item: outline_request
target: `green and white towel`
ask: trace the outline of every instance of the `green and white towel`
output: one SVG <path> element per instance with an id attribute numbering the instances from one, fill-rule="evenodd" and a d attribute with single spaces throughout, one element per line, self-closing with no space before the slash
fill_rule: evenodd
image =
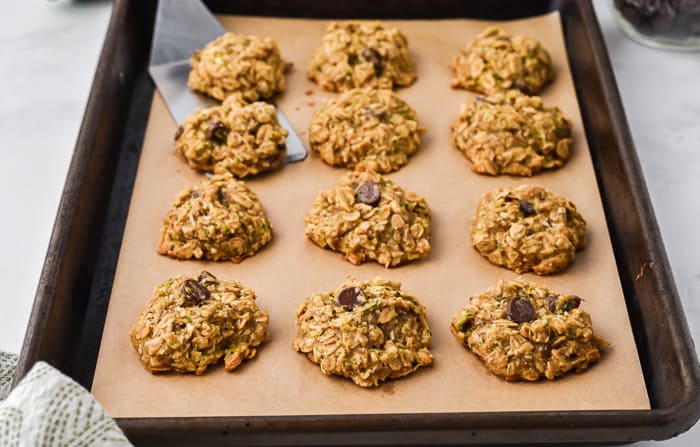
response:
<path id="1" fill-rule="evenodd" d="M 9 391 L 17 362 L 17 356 L 0 352 L 0 446 L 6 447 L 33 446 L 56 447 L 61 446 L 82 447 L 97 446 L 122 447 L 131 445 L 114 421 L 103 409 L 90 393 L 71 379 L 44 362 L 38 362 L 14 389 Z"/>
<path id="2" fill-rule="evenodd" d="M 14 354 L 7 353 L 0 351 L 0 404 L 6 398 L 9 393 L 14 374 L 17 366 L 18 356 Z"/>

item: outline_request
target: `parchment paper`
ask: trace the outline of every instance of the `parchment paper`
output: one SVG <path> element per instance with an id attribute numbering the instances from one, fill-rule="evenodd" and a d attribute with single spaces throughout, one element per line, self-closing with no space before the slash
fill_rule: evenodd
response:
<path id="1" fill-rule="evenodd" d="M 353 267 L 339 254 L 319 248 L 304 237 L 304 216 L 318 192 L 332 187 L 345 170 L 330 168 L 313 154 L 307 160 L 247 182 L 261 199 L 275 230 L 272 243 L 256 255 L 239 264 L 173 260 L 155 253 L 161 222 L 177 192 L 203 178 L 174 153 L 173 138 L 176 126 L 157 93 L 154 98 L 108 311 L 92 392 L 113 417 L 284 415 L 611 409 L 649 409 L 649 404 L 625 304 L 566 56 L 558 13 L 501 24 L 508 32 L 531 35 L 543 42 L 552 55 L 558 78 L 542 92 L 546 104 L 557 105 L 573 120 L 575 142 L 570 161 L 563 169 L 531 178 L 489 177 L 473 174 L 465 157 L 452 146 L 449 127 L 463 103 L 474 94 L 449 88 L 450 64 L 453 55 L 489 23 L 474 20 L 394 21 L 407 35 L 418 73 L 418 82 L 397 92 L 414 107 L 427 132 L 420 150 L 392 179 L 405 188 L 425 196 L 433 212 L 432 251 L 423 261 L 388 270 L 372 262 Z M 526 278 L 584 298 L 583 308 L 591 314 L 596 332 L 613 344 L 599 363 L 583 374 L 571 374 L 560 380 L 531 383 L 509 383 L 489 373 L 476 357 L 457 342 L 449 332 L 449 322 L 471 294 L 482 291 L 500 278 L 509 279 L 517 276 L 509 270 L 492 265 L 471 247 L 468 228 L 480 195 L 504 184 L 538 183 L 573 200 L 588 223 L 589 246 L 578 253 L 572 266 L 559 275 Z M 295 309 L 314 291 L 333 290 L 349 273 L 362 280 L 380 275 L 400 281 L 426 305 L 433 335 L 434 365 L 375 389 L 362 389 L 347 379 L 323 375 L 319 367 L 291 348 L 295 332 Z M 129 329 L 158 283 L 176 275 L 197 273 L 204 268 L 222 279 L 237 279 L 257 293 L 259 305 L 270 312 L 270 340 L 259 349 L 258 356 L 229 374 L 220 364 L 201 376 L 167 374 L 154 376 L 143 367 L 129 341 Z M 304 76 L 306 66 L 329 21 L 224 16 L 221 20 L 231 31 L 275 37 L 285 58 L 294 62 L 286 91 L 277 101 L 305 142 L 312 111 L 333 94 L 322 92 Z"/>

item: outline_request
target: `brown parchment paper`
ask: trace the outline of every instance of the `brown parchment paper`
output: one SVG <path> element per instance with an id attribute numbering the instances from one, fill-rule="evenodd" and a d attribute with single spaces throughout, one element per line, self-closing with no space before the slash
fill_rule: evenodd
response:
<path id="1" fill-rule="evenodd" d="M 285 166 L 279 171 L 247 181 L 262 201 L 275 230 L 272 243 L 256 255 L 239 264 L 173 260 L 155 253 L 161 222 L 177 192 L 203 178 L 173 152 L 173 137 L 176 127 L 158 93 L 154 97 L 91 391 L 113 417 L 282 415 L 616 409 L 649 409 L 649 404 L 571 78 L 558 13 L 545 16 L 500 24 L 509 32 L 531 35 L 543 42 L 552 55 L 558 78 L 541 93 L 547 104 L 557 105 L 573 120 L 575 143 L 570 161 L 563 169 L 531 178 L 489 177 L 473 174 L 465 157 L 452 146 L 449 127 L 464 102 L 474 94 L 449 88 L 450 64 L 453 55 L 489 23 L 471 20 L 393 21 L 407 35 L 418 73 L 418 82 L 397 92 L 414 107 L 427 132 L 420 150 L 403 169 L 389 176 L 405 188 L 425 196 L 433 212 L 432 251 L 423 261 L 390 270 L 372 263 L 354 267 L 336 253 L 319 248 L 304 237 L 303 219 L 318 191 L 331 188 L 345 170 L 330 168 L 313 154 L 303 162 Z M 564 273 L 545 277 L 524 275 L 529 279 L 584 298 L 583 308 L 592 315 L 595 330 L 612 344 L 599 363 L 583 374 L 573 374 L 554 382 L 508 383 L 488 373 L 481 363 L 452 337 L 448 328 L 452 315 L 464 305 L 469 295 L 483 290 L 500 278 L 511 279 L 517 275 L 487 262 L 469 244 L 469 225 L 481 193 L 504 184 L 538 183 L 573 200 L 588 223 L 589 244 Z M 295 309 L 311 292 L 335 289 L 349 273 L 362 280 L 380 275 L 400 281 L 426 305 L 433 336 L 434 365 L 375 389 L 361 389 L 349 380 L 322 374 L 319 367 L 291 348 L 295 332 Z M 235 278 L 257 292 L 259 305 L 270 312 L 270 340 L 260 348 L 257 356 L 229 374 L 219 364 L 204 375 L 152 375 L 142 366 L 129 341 L 129 329 L 158 283 L 175 275 L 196 273 L 204 268 L 221 278 Z M 225 26 L 238 32 L 272 37 L 278 41 L 284 57 L 295 64 L 288 76 L 288 89 L 277 101 L 306 144 L 308 124 L 317 105 L 334 94 L 322 92 L 305 77 L 305 68 L 329 21 L 220 16 Z"/>

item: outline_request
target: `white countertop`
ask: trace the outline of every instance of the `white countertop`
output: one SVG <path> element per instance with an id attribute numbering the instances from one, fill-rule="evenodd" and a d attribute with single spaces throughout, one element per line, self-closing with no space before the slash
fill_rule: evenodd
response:
<path id="1" fill-rule="evenodd" d="M 4 244 L 6 255 L 0 257 L 0 350 L 19 352 L 69 163 L 109 17 L 111 4 L 107 1 L 53 1 L 26 0 L 6 5 L 0 24 L 0 82 L 4 89 L 0 103 L 0 127 L 1 143 L 0 184 L 5 204 L 0 222 L 0 233 L 7 238 Z M 636 146 L 677 285 L 694 338 L 700 340 L 700 234 L 697 228 L 700 217 L 700 120 L 700 53 L 672 53 L 645 48 L 627 39 L 616 27 L 604 0 L 594 0 Z M 636 444 L 642 446 L 700 446 L 700 428 L 696 427 L 674 440 Z"/>

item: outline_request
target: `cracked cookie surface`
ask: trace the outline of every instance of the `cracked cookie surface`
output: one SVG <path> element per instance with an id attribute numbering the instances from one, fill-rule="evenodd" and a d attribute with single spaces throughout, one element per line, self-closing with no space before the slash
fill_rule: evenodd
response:
<path id="1" fill-rule="evenodd" d="M 319 246 L 343 253 L 346 260 L 354 264 L 358 264 L 372 260 L 386 267 L 391 267 L 427 256 L 430 250 L 430 231 L 431 211 L 425 199 L 417 194 L 405 190 L 379 174 L 372 172 L 351 172 L 342 177 L 332 190 L 321 192 L 316 198 L 312 209 L 305 217 L 305 235 Z"/>
<path id="2" fill-rule="evenodd" d="M 293 345 L 295 350 L 306 355 L 313 362 L 318 364 L 324 374 L 348 377 L 361 387 L 377 386 L 382 381 L 403 377 L 423 366 L 433 364 L 433 356 L 430 350 L 431 336 L 424 306 L 411 294 L 401 289 L 401 284 L 378 277 L 370 281 L 358 282 L 353 279 L 341 285 L 334 291 L 314 293 L 303 302 L 296 312 L 297 335 Z"/>
<path id="3" fill-rule="evenodd" d="M 418 149 L 424 129 L 419 126 L 416 113 L 409 105 L 390 90 L 362 89 L 353 89 L 325 103 L 315 112 L 309 127 L 309 140 L 312 150 L 318 153 L 323 161 L 329 165 L 359 170 L 371 170 L 382 173 L 388 173 L 400 169 Z"/>
<path id="4" fill-rule="evenodd" d="M 221 105 L 206 109 L 200 109 L 188 116 L 175 133 L 175 151 L 182 155 L 192 169 L 219 174 L 230 173 L 239 178 L 243 178 L 279 168 L 284 162 L 286 155 L 286 139 L 288 132 L 279 123 L 275 107 L 263 102 L 245 103 L 239 95 L 232 95 Z"/>
<path id="5" fill-rule="evenodd" d="M 272 39 L 227 32 L 201 49 L 193 53 L 190 61 L 191 69 L 188 80 L 188 87 L 222 101 L 232 94 L 238 93 L 248 102 L 265 99 L 285 89 L 285 80 L 284 73 L 291 64 L 283 60 L 276 42 Z"/>
<path id="6" fill-rule="evenodd" d="M 235 263 L 255 254 L 272 239 L 272 227 L 258 198 L 243 182 L 236 180 L 230 175 L 216 175 L 184 190 L 176 196 L 174 203 L 163 221 L 158 248 L 160 254 L 180 259 L 203 259 L 217 261 L 229 260 Z"/>
<path id="7" fill-rule="evenodd" d="M 590 315 L 579 307 L 582 301 L 578 296 L 562 294 L 537 284 L 520 279 L 510 281 L 500 281 L 484 292 L 471 296 L 468 304 L 453 317 L 450 329 L 455 338 L 478 357 L 492 373 L 510 381 L 534 381 L 544 378 L 551 380 L 573 371 L 580 373 L 600 359 L 602 349 L 609 345 L 606 341 L 594 334 Z"/>
<path id="8" fill-rule="evenodd" d="M 388 27 L 378 22 L 345 21 L 347 22 L 332 22 L 327 28 L 320 47 L 317 48 L 307 68 L 307 76 L 325 90 L 341 92 L 358 87 L 369 87 L 386 89 L 411 85 L 416 79 L 413 62 L 408 50 L 408 42 L 403 33 L 396 28 Z"/>
<path id="9" fill-rule="evenodd" d="M 255 357 L 258 346 L 267 339 L 268 313 L 259 309 L 255 301 L 255 293 L 238 282 L 220 280 L 204 270 L 197 276 L 181 276 L 167 280 L 155 288 L 151 297 L 130 332 L 131 341 L 145 367 L 152 373 L 172 371 L 182 373 L 203 374 L 209 366 L 215 364 L 223 357 L 226 370 L 231 371 L 240 365 L 243 361 Z"/>
<path id="10" fill-rule="evenodd" d="M 516 89 L 528 94 L 535 94 L 540 91 L 545 84 L 553 80 L 555 75 L 552 68 L 551 57 L 544 47 L 535 39 L 525 36 L 513 36 L 498 27 L 489 27 L 483 31 L 461 51 L 454 58 L 451 66 L 454 73 L 452 87 L 466 89 L 481 93 L 488 94 L 503 90 Z"/>
<path id="11" fill-rule="evenodd" d="M 530 176 L 548 170 L 559 168 L 568 160 L 573 142 L 571 135 L 571 121 L 562 114 L 558 107 L 545 107 L 541 97 L 527 96 L 515 90 L 511 90 L 506 93 L 495 94 L 487 98 L 479 97 L 463 106 L 461 112 L 452 125 L 452 134 L 455 147 L 462 152 L 472 162 L 471 169 L 480 174 L 496 175 L 503 174 L 523 176 Z"/>
<path id="12" fill-rule="evenodd" d="M 485 193 L 480 200 L 471 227 L 471 239 L 473 247 L 483 256 L 494 264 L 506 267 L 518 273 L 532 272 L 542 275 L 558 272 L 566 268 L 574 259 L 576 251 L 582 249 L 586 242 L 586 223 L 572 202 L 565 198 L 554 194 L 543 187 L 530 185 L 521 185 L 513 187 L 505 187 Z"/>

